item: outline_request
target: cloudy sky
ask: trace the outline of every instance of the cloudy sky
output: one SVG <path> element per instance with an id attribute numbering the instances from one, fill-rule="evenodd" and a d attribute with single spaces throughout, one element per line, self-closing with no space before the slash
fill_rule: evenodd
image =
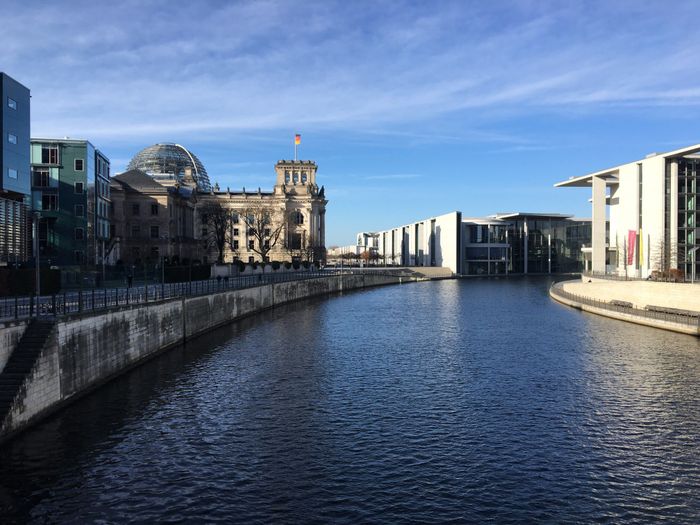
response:
<path id="1" fill-rule="evenodd" d="M 32 136 L 87 138 L 111 158 L 114 173 L 122 170 L 137 151 L 155 142 L 177 142 L 188 146 L 204 163 L 212 180 L 234 189 L 273 186 L 275 161 L 293 156 L 293 133 L 302 133 L 301 157 L 319 162 L 319 184 L 325 185 L 329 199 L 327 244 L 350 244 L 356 231 L 385 228 L 458 209 L 470 217 L 505 211 L 542 211 L 590 216 L 586 191 L 551 188 L 559 180 L 700 141 L 698 126 L 700 103 L 699 33 L 693 26 L 698 2 L 668 1 L 422 1 L 194 1 L 53 2 L 2 0 L 2 29 L 0 33 L 0 69 L 29 87 L 32 93 Z"/>

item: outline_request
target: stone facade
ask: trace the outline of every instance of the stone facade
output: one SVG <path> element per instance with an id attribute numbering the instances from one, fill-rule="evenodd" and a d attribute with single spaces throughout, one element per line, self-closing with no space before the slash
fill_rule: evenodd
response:
<path id="1" fill-rule="evenodd" d="M 112 200 L 113 241 L 117 244 L 110 256 L 113 263 L 119 260 L 125 263 L 157 262 L 160 257 L 177 258 L 181 263 L 187 259 L 204 263 L 241 261 L 245 262 L 280 261 L 325 261 L 325 190 L 316 183 L 317 165 L 312 161 L 292 161 L 282 160 L 275 165 L 276 181 L 272 191 L 240 191 L 222 190 L 216 185 L 207 192 L 198 188 L 191 169 L 186 167 L 183 178 L 157 179 L 139 170 L 132 170 L 113 177 L 111 186 Z M 219 245 L 224 246 L 220 258 Z M 215 213 L 219 221 L 212 220 Z"/>
<path id="2" fill-rule="evenodd" d="M 157 263 L 162 256 L 175 263 L 201 258 L 200 244 L 195 237 L 194 220 L 197 195 L 192 187 L 177 185 L 166 187 L 139 170 L 132 170 L 113 177 L 111 181 L 112 211 L 113 230 L 111 235 L 113 247 L 110 253 L 110 262 L 115 263 L 120 260 L 128 264 L 139 264 L 145 262 Z"/>
<path id="3" fill-rule="evenodd" d="M 240 192 L 222 191 L 216 187 L 210 193 L 198 195 L 198 210 L 206 209 L 207 205 L 219 205 L 230 212 L 231 221 L 228 227 L 227 238 L 223 260 L 227 263 L 237 259 L 245 262 L 262 261 L 263 256 L 257 244 L 261 240 L 251 233 L 251 223 L 245 219 L 247 214 L 253 214 L 261 209 L 267 210 L 271 221 L 267 228 L 273 237 L 276 230 L 281 227 L 281 231 L 276 243 L 271 243 L 270 251 L 264 256 L 269 260 L 287 261 L 292 260 L 325 260 L 325 210 L 327 202 L 324 189 L 316 183 L 317 165 L 312 161 L 301 161 L 281 160 L 275 165 L 276 181 L 272 192 L 259 190 L 251 192 L 244 189 Z M 196 213 L 196 233 L 203 242 L 213 233 L 203 213 Z M 206 263 L 216 261 L 218 257 L 218 249 L 210 243 L 205 248 Z"/>

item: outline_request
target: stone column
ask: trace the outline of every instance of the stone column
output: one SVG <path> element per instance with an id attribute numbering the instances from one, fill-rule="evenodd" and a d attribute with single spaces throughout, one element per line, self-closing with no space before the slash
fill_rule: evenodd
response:
<path id="1" fill-rule="evenodd" d="M 677 159 L 672 159 L 670 167 L 670 215 L 669 234 L 670 246 L 667 248 L 670 255 L 670 268 L 674 269 L 678 269 L 678 181 L 678 163 Z"/>
<path id="2" fill-rule="evenodd" d="M 598 176 L 594 176 L 592 182 L 592 272 L 605 273 L 606 268 L 605 264 L 606 256 L 605 238 L 606 222 L 606 186 L 605 179 Z"/>

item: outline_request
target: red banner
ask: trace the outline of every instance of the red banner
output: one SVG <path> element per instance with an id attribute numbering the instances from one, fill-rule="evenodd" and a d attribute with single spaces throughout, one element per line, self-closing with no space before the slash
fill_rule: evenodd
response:
<path id="1" fill-rule="evenodd" d="M 627 259 L 627 265 L 633 265 L 635 260 L 636 239 L 637 235 L 636 231 L 632 230 L 629 230 L 628 233 Z"/>

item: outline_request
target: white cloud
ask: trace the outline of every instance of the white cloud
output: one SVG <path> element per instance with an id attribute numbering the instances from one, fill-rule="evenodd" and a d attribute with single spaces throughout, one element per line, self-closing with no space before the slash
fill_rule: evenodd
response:
<path id="1" fill-rule="evenodd" d="M 666 6 L 656 3 L 547 4 L 512 2 L 494 7 L 445 1 L 433 6 L 409 3 L 274 2 L 222 3 L 133 2 L 115 3 L 76 2 L 76 6 L 19 3 L 6 7 L 0 41 L 0 61 L 6 71 L 28 85 L 33 93 L 33 130 L 41 135 L 78 136 L 117 141 L 183 140 L 234 135 L 257 130 L 345 129 L 371 134 L 406 133 L 406 123 L 429 122 L 434 129 L 413 135 L 414 140 L 456 140 L 523 143 L 523 138 L 493 131 L 492 119 L 544 109 L 566 111 L 575 106 L 592 111 L 619 106 L 697 105 L 700 101 L 700 75 L 697 71 L 695 52 L 700 36 L 688 30 L 678 39 L 678 28 L 653 23 Z M 439 119 L 459 113 L 464 124 L 457 134 L 440 132 Z M 692 3 L 674 5 L 676 19 L 695 13 Z"/>

